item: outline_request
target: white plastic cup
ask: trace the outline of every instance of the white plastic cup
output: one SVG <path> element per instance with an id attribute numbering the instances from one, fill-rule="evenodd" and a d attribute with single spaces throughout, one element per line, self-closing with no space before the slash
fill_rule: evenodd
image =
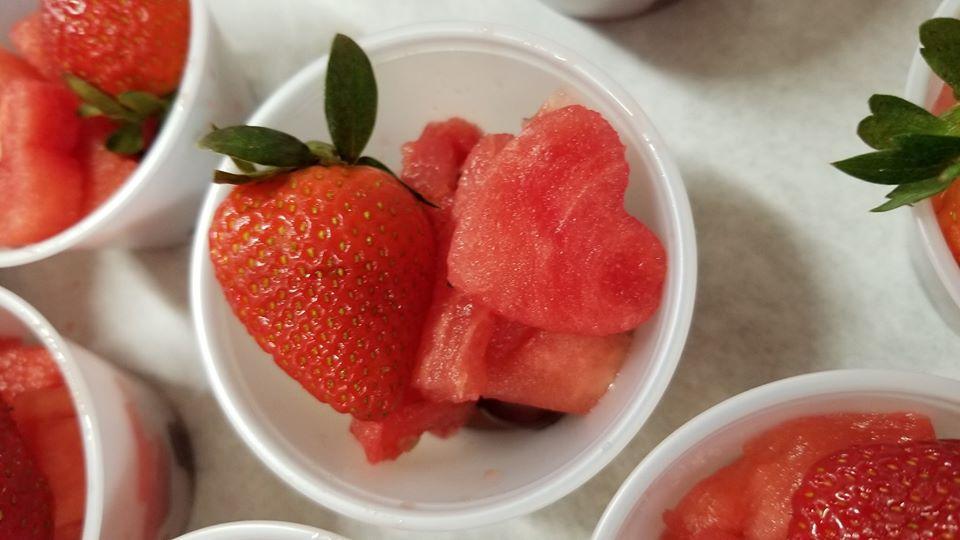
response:
<path id="1" fill-rule="evenodd" d="M 404 28 L 360 40 L 375 66 L 380 91 L 379 120 L 367 152 L 398 170 L 401 143 L 416 138 L 426 122 L 458 115 L 476 122 L 487 132 L 516 131 L 553 91 L 561 88 L 604 115 L 618 131 L 627 148 L 633 170 L 626 206 L 659 234 L 668 252 L 669 264 L 662 306 L 653 318 L 638 329 L 626 363 L 611 389 L 590 414 L 566 419 L 544 431 L 464 432 L 444 442 L 427 435 L 415 450 L 392 463 L 367 465 L 360 446 L 348 432 L 349 419 L 311 397 L 260 349 L 231 312 L 212 273 L 206 234 L 214 211 L 230 187 L 212 187 L 197 225 L 191 271 L 192 306 L 204 364 L 215 394 L 231 423 L 250 447 L 277 475 L 309 498 L 341 514 L 376 525 L 412 529 L 449 530 L 476 527 L 529 513 L 562 498 L 600 471 L 625 447 L 650 415 L 670 381 L 684 345 L 692 313 L 696 280 L 695 236 L 689 204 L 679 172 L 648 119 L 625 91 L 575 54 L 554 44 L 516 30 L 479 24 L 439 24 Z M 323 84 L 327 60 L 321 57 L 287 82 L 250 118 L 250 124 L 274 127 L 304 137 L 324 139 Z"/>
<path id="2" fill-rule="evenodd" d="M 242 521 L 212 526 L 185 534 L 174 540 L 349 540 L 344 537 L 328 531 L 291 523 L 271 521 Z"/>
<path id="3" fill-rule="evenodd" d="M 540 0 L 545 4 L 557 11 L 577 18 L 601 20 L 624 18 L 638 15 L 658 4 L 662 4 L 666 0 Z"/>
<path id="4" fill-rule="evenodd" d="M 38 343 L 46 347 L 58 365 L 73 398 L 83 441 L 86 484 L 86 506 L 82 540 L 116 539 L 143 540 L 159 540 L 180 532 L 186 524 L 192 499 L 189 452 L 181 425 L 169 405 L 151 390 L 83 348 L 62 338 L 50 324 L 31 306 L 8 290 L 0 288 L 0 337 L 18 337 L 29 343 Z M 159 478 L 166 479 L 150 488 L 142 486 L 139 471 L 149 471 L 152 466 L 161 471 Z M 162 516 L 155 531 L 147 531 L 150 512 Z"/>
<path id="5" fill-rule="evenodd" d="M 960 438 L 960 381 L 924 374 L 882 370 L 838 370 L 805 375 L 782 380 L 742 393 L 708 410 L 687 423 L 662 442 L 634 470 L 610 502 L 593 535 L 593 540 L 634 539 L 656 539 L 663 533 L 662 513 L 675 506 L 694 485 L 741 455 L 743 444 L 752 437 L 787 420 L 808 415 L 848 412 L 912 412 L 929 415 L 940 438 Z"/>
<path id="6" fill-rule="evenodd" d="M 917 204 L 911 209 L 911 220 L 910 251 L 913 265 L 929 299 L 943 319 L 956 333 L 960 335 L 960 264 L 954 259 L 940 228 L 931 202 L 927 200 Z M 906 99 L 929 109 L 935 101 L 944 83 L 930 69 L 917 49 L 907 79 L 905 94 Z M 960 0 L 945 0 L 935 13 L 935 17 L 960 17 Z"/>
<path id="7" fill-rule="evenodd" d="M 0 248 L 0 267 L 16 266 L 46 258 L 69 249 L 110 247 L 143 247 L 165 245 L 185 241 L 191 232 L 202 196 L 211 180 L 210 172 L 219 160 L 211 154 L 197 148 L 196 141 L 208 131 L 211 124 L 228 125 L 240 122 L 252 107 L 253 100 L 226 50 L 218 30 L 211 20 L 202 0 L 191 0 L 191 26 L 188 58 L 177 96 L 160 132 L 132 176 L 101 206 L 72 226 L 52 237 L 37 243 L 17 248 Z M 0 46 L 10 49 L 6 35 L 14 23 L 38 8 L 39 0 L 3 0 L 0 5 Z"/>

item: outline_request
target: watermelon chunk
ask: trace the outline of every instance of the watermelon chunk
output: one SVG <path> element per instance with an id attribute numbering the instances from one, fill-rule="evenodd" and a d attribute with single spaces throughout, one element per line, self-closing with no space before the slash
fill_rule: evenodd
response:
<path id="1" fill-rule="evenodd" d="M 461 167 L 468 154 L 483 134 L 477 126 L 460 118 L 452 118 L 441 122 L 433 122 L 426 125 L 418 139 L 404 144 L 402 148 L 403 160 L 402 178 L 414 189 L 439 206 L 448 206 L 452 195 L 456 189 Z"/>
<path id="2" fill-rule="evenodd" d="M 685 495 L 676 508 L 665 512 L 663 519 L 667 527 L 668 534 L 664 534 L 664 539 L 692 539 L 710 535 L 728 534 L 739 539 L 747 517 L 748 501 L 742 496 L 743 478 L 748 477 L 754 464 L 746 459 L 740 459 L 719 470 L 699 483 Z"/>
<path id="3" fill-rule="evenodd" d="M 494 316 L 490 310 L 463 293 L 449 286 L 447 279 L 446 256 L 449 250 L 452 227 L 450 216 L 454 190 L 458 189 L 462 168 L 470 150 L 480 137 L 480 130 L 474 125 L 458 118 L 428 124 L 418 139 L 403 145 L 404 165 L 401 176 L 411 185 L 430 199 L 439 203 L 441 207 L 432 211 L 430 215 L 436 234 L 438 250 L 436 279 L 432 303 L 426 318 L 411 385 L 430 400 L 460 402 L 477 400 L 485 382 L 484 352 L 494 324 Z"/>
<path id="4" fill-rule="evenodd" d="M 68 90 L 57 84 L 21 79 L 9 82 L 0 97 L 0 143 L 2 150 L 0 157 L 0 191 L 5 195 L 0 201 L 0 246 L 16 246 L 33 243 L 58 233 L 79 219 L 82 200 L 83 179 L 78 162 L 72 154 L 76 144 L 79 122 L 74 113 L 76 100 Z"/>
<path id="5" fill-rule="evenodd" d="M 428 431 L 439 437 L 445 438 L 452 435 L 467 422 L 474 409 L 473 403 L 437 403 L 419 399 L 415 399 L 402 405 L 384 419 L 371 421 L 352 420 L 350 430 L 363 447 L 367 460 L 372 464 L 387 460 L 393 460 L 416 446 L 422 434 Z"/>
<path id="6" fill-rule="evenodd" d="M 433 301 L 427 316 L 412 385 L 430 400 L 460 402 L 477 400 L 486 385 L 486 370 L 484 356 L 494 326 L 495 316 L 488 308 L 476 302 L 469 297 L 443 283 L 435 288 Z"/>
<path id="7" fill-rule="evenodd" d="M 462 210 L 475 198 L 475 191 L 484 182 L 486 169 L 492 165 L 496 156 L 514 137 L 509 134 L 490 134 L 482 137 L 473 148 L 467 157 L 462 168 L 462 173 L 454 197 L 453 212 L 454 220 L 459 214 L 457 208 Z"/>
<path id="8" fill-rule="evenodd" d="M 0 94 L 9 82 L 20 79 L 37 80 L 41 78 L 40 74 L 31 66 L 19 57 L 3 49 L 0 49 Z"/>
<path id="9" fill-rule="evenodd" d="M 743 456 L 731 465 L 704 479 L 688 492 L 676 508 L 665 513 L 664 520 L 668 530 L 663 537 L 679 540 L 697 539 L 715 530 L 741 538 L 761 540 L 781 540 L 786 537 L 792 510 L 792 497 L 807 470 L 820 459 L 837 451 L 856 445 L 874 443 L 893 443 L 911 440 L 928 440 L 936 437 L 929 419 L 921 415 L 901 413 L 887 414 L 869 414 L 848 413 L 806 417 L 785 422 L 753 438 L 744 445 Z"/>
<path id="10" fill-rule="evenodd" d="M 48 352 L 44 347 L 23 345 L 19 339 L 0 339 L 0 399 L 7 405 L 11 404 L 18 395 L 35 390 L 49 388 L 62 385 L 63 380 L 58 368 Z"/>
<path id="11" fill-rule="evenodd" d="M 67 152 L 72 152 L 77 143 L 80 124 L 75 111 L 79 100 L 62 85 L 48 82 L 26 79 L 18 79 L 5 83 L 0 99 L 0 124 L 3 128 L 2 138 L 3 152 L 0 158 L 4 160 L 20 151 L 31 148 L 37 148 Z"/>
<path id="12" fill-rule="evenodd" d="M 507 318 L 549 331 L 575 334 L 610 335 L 633 329 L 651 316 L 659 307 L 667 263 L 665 251 L 655 235 L 622 207 L 629 174 L 624 147 L 614 129 L 597 112 L 575 105 L 543 113 L 530 121 L 499 153 L 470 190 L 470 195 L 455 198 L 456 224 L 448 260 L 450 283 Z"/>
<path id="13" fill-rule="evenodd" d="M 87 118 L 81 122 L 78 150 L 78 154 L 81 166 L 85 174 L 86 182 L 83 209 L 85 214 L 93 211 L 114 194 L 135 171 L 139 163 L 135 158 L 112 152 L 106 148 L 105 141 L 116 128 L 113 122 L 103 117 Z"/>
<path id="14" fill-rule="evenodd" d="M 582 414 L 589 412 L 606 392 L 619 371 L 631 342 L 630 333 L 624 333 L 605 336 L 584 336 L 524 328 L 517 323 L 502 320 L 494 334 L 503 331 L 507 337 L 496 339 L 496 344 L 491 343 L 487 361 L 487 385 L 483 392 L 483 397 L 567 413 Z"/>
<path id="15" fill-rule="evenodd" d="M 31 66 L 38 72 L 49 79 L 58 81 L 61 79 L 62 71 L 58 63 L 48 51 L 45 40 L 45 34 L 42 19 L 42 15 L 39 11 L 18 22 L 13 26 L 9 36 L 14 46 Z"/>
<path id="16" fill-rule="evenodd" d="M 71 538 L 70 533 L 81 529 L 84 515 L 86 488 L 84 454 L 78 419 L 68 388 L 62 384 L 54 387 L 31 391 L 20 394 L 12 401 L 13 418 L 40 470 L 47 480 L 53 497 L 55 538 Z"/>

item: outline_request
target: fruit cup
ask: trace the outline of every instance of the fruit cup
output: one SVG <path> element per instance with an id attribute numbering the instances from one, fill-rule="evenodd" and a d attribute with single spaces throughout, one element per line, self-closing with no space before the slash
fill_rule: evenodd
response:
<path id="1" fill-rule="evenodd" d="M 563 90 L 608 119 L 624 141 L 632 171 L 626 207 L 659 235 L 668 253 L 669 267 L 661 310 L 635 332 L 629 356 L 614 385 L 593 411 L 583 417 L 567 418 L 544 430 L 464 431 L 442 444 L 426 436 L 416 450 L 391 463 L 368 466 L 357 442 L 347 433 L 349 419 L 317 401 L 279 370 L 234 317 L 212 272 L 206 234 L 196 235 L 191 272 L 192 306 L 205 367 L 215 394 L 231 422 L 251 449 L 279 476 L 309 498 L 349 517 L 378 525 L 411 529 L 449 530 L 475 527 L 523 515 L 556 501 L 596 474 L 621 451 L 649 417 L 670 380 L 684 345 L 692 314 L 696 274 L 695 238 L 690 209 L 679 173 L 648 119 L 625 91 L 569 50 L 515 30 L 478 24 L 443 24 L 400 29 L 360 40 L 374 65 L 380 90 L 377 126 L 367 150 L 398 170 L 400 142 L 415 139 L 425 122 L 466 114 L 488 132 L 511 131 L 556 90 Z M 285 83 L 247 123 L 272 127 L 297 135 L 314 134 L 324 125 L 323 86 L 327 60 L 322 57 Z M 205 203 L 196 230 L 208 231 L 215 208 L 228 192 L 228 187 L 213 187 Z"/>
<path id="2" fill-rule="evenodd" d="M 0 248 L 0 267 L 9 267 L 36 261 L 72 248 L 96 248 L 109 246 L 136 247 L 167 245 L 185 240 L 190 232 L 210 170 L 216 165 L 216 159 L 196 148 L 196 140 L 213 124 L 237 123 L 250 110 L 252 99 L 226 51 L 218 30 L 211 20 L 203 2 L 192 0 L 189 53 L 177 96 L 160 132 L 134 172 L 112 196 L 93 211 L 65 230 L 43 241 L 17 248 Z M 13 24 L 37 9 L 38 0 L 8 0 L 0 4 L 0 46 L 10 49 L 7 34 Z"/>
<path id="3" fill-rule="evenodd" d="M 328 531 L 291 523 L 268 521 L 242 521 L 212 526 L 191 532 L 177 538 L 176 540 L 347 540 L 343 537 Z"/>
<path id="4" fill-rule="evenodd" d="M 594 540 L 625 538 L 658 538 L 663 530 L 662 514 L 672 508 L 691 487 L 740 455 L 743 443 L 760 432 L 793 418 L 812 415 L 848 412 L 913 412 L 929 416 L 939 438 L 955 438 L 960 436 L 960 381 L 923 374 L 880 370 L 840 370 L 799 376 L 771 383 L 736 396 L 708 410 L 681 427 L 650 453 L 631 474 L 610 502 L 593 535 Z"/>
<path id="5" fill-rule="evenodd" d="M 927 199 L 913 206 L 910 213 L 911 225 L 910 247 L 912 262 L 930 300 L 946 323 L 960 335 L 960 266 L 951 253 L 937 220 L 931 200 Z M 943 83 L 931 70 L 917 50 L 908 75 L 904 97 L 908 100 L 929 109 L 940 94 Z M 960 0 L 945 0 L 935 13 L 935 17 L 960 17 Z"/>
<path id="6" fill-rule="evenodd" d="M 11 292 L 0 288 L 0 336 L 17 338 L 46 347 L 59 367 L 69 390 L 80 426 L 85 466 L 86 488 L 83 539 L 120 538 L 151 540 L 170 537 L 182 530 L 188 517 L 191 500 L 190 456 L 188 442 L 172 409 L 152 391 L 88 351 L 65 339 L 32 307 Z"/>

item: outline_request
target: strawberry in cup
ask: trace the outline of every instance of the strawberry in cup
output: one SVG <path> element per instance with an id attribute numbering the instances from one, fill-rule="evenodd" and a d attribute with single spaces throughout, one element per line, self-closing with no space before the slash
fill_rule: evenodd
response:
<path id="1" fill-rule="evenodd" d="M 413 448 L 424 432 L 447 438 L 471 419 L 479 398 L 572 414 L 588 414 L 614 380 L 626 356 L 631 331 L 656 313 L 667 268 L 666 254 L 657 237 L 622 208 L 628 173 L 624 147 L 614 129 L 600 114 L 580 105 L 543 109 L 515 135 L 486 134 L 467 120 L 455 118 L 426 125 L 419 138 L 403 146 L 403 167 L 398 177 L 374 157 L 362 155 L 376 119 L 377 90 L 372 67 L 363 50 L 342 34 L 333 42 L 326 79 L 325 111 L 333 143 L 306 141 L 266 127 L 236 126 L 213 130 L 200 144 L 232 158 L 238 172 L 217 171 L 214 181 L 236 185 L 216 210 L 207 235 L 213 271 L 235 316 L 278 366 L 318 400 L 352 417 L 350 431 L 360 442 L 370 463 L 393 459 Z M 484 407 L 500 416 L 520 413 L 504 407 Z"/>
<path id="2" fill-rule="evenodd" d="M 0 203 L 0 247 L 15 247 L 37 243 L 66 229 L 104 203 L 130 177 L 150 145 L 171 104 L 185 66 L 190 32 L 190 4 L 188 0 L 154 1 L 89 0 L 79 3 L 66 0 L 41 0 L 37 12 L 16 24 L 9 35 L 17 53 L 0 49 L 0 146 L 0 184 L 7 195 Z"/>

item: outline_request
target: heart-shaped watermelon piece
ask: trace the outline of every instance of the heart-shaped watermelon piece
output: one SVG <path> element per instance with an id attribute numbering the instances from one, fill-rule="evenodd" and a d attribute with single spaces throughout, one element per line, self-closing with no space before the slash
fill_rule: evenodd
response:
<path id="1" fill-rule="evenodd" d="M 449 279 L 453 286 L 475 297 L 504 317 L 549 331 L 605 336 L 629 330 L 647 320 L 659 307 L 667 265 L 666 253 L 657 236 L 623 208 L 629 173 L 624 147 L 614 128 L 598 113 L 578 104 L 540 113 L 526 124 L 518 136 L 506 144 L 463 193 L 457 192 L 454 210 L 456 222 L 449 258 Z"/>

